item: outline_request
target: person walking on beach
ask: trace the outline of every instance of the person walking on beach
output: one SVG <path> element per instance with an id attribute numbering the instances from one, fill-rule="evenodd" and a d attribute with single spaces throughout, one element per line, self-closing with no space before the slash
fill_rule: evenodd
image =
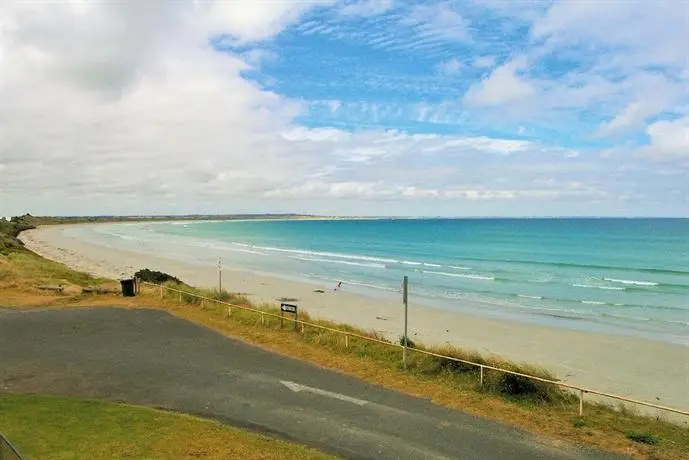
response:
<path id="1" fill-rule="evenodd" d="M 334 289 L 334 291 L 336 291 L 340 290 L 342 285 L 342 281 L 339 281 L 337 285 Z"/>

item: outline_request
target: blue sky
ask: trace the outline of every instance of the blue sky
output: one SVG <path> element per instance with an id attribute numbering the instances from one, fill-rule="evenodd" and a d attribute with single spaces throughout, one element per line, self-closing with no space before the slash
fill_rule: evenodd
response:
<path id="1" fill-rule="evenodd" d="M 453 0 L 449 1 L 373 0 L 276 2 L 240 0 L 232 2 L 108 2 L 45 4 L 16 1 L 0 8 L 0 124 L 0 213 L 33 213 L 284 212 L 383 215 L 689 215 L 689 4 L 679 0 L 622 2 Z M 126 167 L 131 161 L 139 165 L 135 172 Z"/>

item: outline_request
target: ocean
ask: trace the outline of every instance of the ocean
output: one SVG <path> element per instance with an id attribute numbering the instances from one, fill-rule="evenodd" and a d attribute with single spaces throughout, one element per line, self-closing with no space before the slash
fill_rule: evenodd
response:
<path id="1" fill-rule="evenodd" d="M 409 276 L 411 308 L 416 303 L 474 314 L 596 332 L 635 335 L 689 346 L 689 219 L 557 219 L 414 219 L 336 220 L 213 221 L 114 224 L 66 228 L 67 233 L 92 242 L 129 250 L 156 253 L 191 264 L 216 265 L 219 256 L 227 267 L 323 285 L 331 289 L 341 280 L 344 290 L 370 296 L 399 299 L 403 276 Z"/>

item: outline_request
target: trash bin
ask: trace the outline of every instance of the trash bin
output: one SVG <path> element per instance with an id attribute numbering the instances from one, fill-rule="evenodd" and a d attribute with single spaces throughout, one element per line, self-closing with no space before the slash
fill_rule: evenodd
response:
<path id="1" fill-rule="evenodd" d="M 135 296 L 135 281 L 132 277 L 132 279 L 125 279 L 121 280 L 122 293 L 123 297 L 131 297 Z"/>

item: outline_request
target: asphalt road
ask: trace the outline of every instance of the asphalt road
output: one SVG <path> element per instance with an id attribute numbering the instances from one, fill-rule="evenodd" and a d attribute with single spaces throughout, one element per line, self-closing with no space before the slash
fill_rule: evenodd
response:
<path id="1" fill-rule="evenodd" d="M 421 399 L 401 394 L 229 339 L 212 331 L 156 310 L 98 309 L 26 310 L 0 309 L 0 389 L 12 392 L 31 392 L 99 398 L 192 413 L 296 441 L 348 458 L 381 459 L 604 459 L 612 456 L 574 447 L 558 446 L 506 426 L 435 405 Z"/>

